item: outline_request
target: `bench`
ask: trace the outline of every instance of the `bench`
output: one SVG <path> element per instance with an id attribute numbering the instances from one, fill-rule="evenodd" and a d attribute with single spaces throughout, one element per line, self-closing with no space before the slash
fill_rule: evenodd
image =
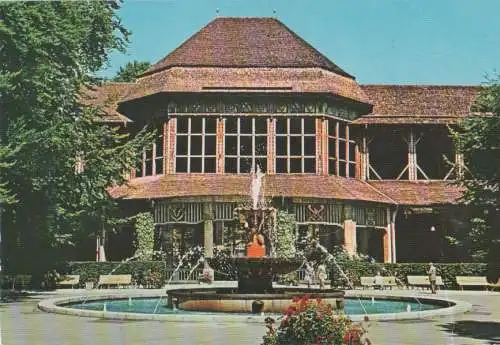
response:
<path id="1" fill-rule="evenodd" d="M 488 286 L 490 285 L 487 280 L 486 276 L 456 276 L 456 281 L 462 291 L 464 287 L 464 286 L 469 287 L 481 286 L 488 290 Z"/>
<path id="2" fill-rule="evenodd" d="M 97 286 L 99 287 L 105 285 L 127 286 L 130 286 L 132 281 L 132 277 L 129 273 L 125 275 L 101 275 L 99 276 L 99 280 Z"/>
<path id="3" fill-rule="evenodd" d="M 72 288 L 80 283 L 80 275 L 66 275 L 61 277 L 57 284 L 58 285 L 62 287 L 66 287 L 70 286 Z"/>
<path id="4" fill-rule="evenodd" d="M 373 287 L 376 285 L 375 282 L 375 276 L 366 276 L 364 277 L 360 277 L 361 286 L 364 288 L 369 287 Z M 397 286 L 396 279 L 396 277 L 392 276 L 384 276 L 383 279 L 383 284 L 382 288 L 389 287 L 391 290 L 393 286 Z"/>
<path id="5" fill-rule="evenodd" d="M 425 287 L 430 288 L 430 284 L 429 277 L 427 276 L 407 276 L 407 281 L 409 286 L 414 287 L 412 286 L 419 287 Z M 436 276 L 436 283 L 437 287 L 444 286 L 444 284 L 441 276 Z"/>
<path id="6" fill-rule="evenodd" d="M 375 277 L 371 276 L 363 276 L 365 277 L 360 277 L 360 281 L 362 288 L 371 287 L 375 286 L 374 285 L 374 281 Z"/>

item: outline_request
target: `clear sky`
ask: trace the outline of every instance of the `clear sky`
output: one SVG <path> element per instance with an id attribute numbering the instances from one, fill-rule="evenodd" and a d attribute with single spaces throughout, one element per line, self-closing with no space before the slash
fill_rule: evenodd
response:
<path id="1" fill-rule="evenodd" d="M 216 16 L 217 8 L 220 16 L 272 16 L 276 9 L 276 17 L 347 72 L 355 76 L 360 83 L 403 84 L 477 84 L 483 82 L 486 74 L 491 74 L 500 69 L 500 0 L 284 0 L 196 0 L 125 0 L 119 13 L 125 26 L 133 32 L 127 54 L 112 54 L 109 68 L 102 73 L 106 76 L 113 76 L 120 66 L 134 59 L 155 62 L 165 56 Z"/>

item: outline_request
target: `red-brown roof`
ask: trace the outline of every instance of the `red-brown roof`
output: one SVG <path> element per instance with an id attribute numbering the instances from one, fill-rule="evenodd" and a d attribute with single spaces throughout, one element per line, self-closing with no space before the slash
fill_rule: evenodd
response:
<path id="1" fill-rule="evenodd" d="M 251 181 L 251 175 L 186 174 L 174 174 L 140 178 L 131 180 L 128 186 L 113 187 L 109 191 L 113 198 L 132 199 L 147 199 L 198 196 L 232 196 L 249 197 Z M 395 202 L 366 183 L 359 180 L 332 176 L 304 175 L 278 175 L 266 175 L 263 180 L 263 188 L 265 196 L 270 197 L 275 196 L 343 199 L 348 200 L 358 200 L 387 203 L 393 204 Z"/>
<path id="2" fill-rule="evenodd" d="M 360 85 L 374 105 L 372 113 L 358 118 L 354 123 L 363 124 L 441 124 L 456 123 L 462 118 L 471 114 L 470 108 L 477 96 L 480 89 L 480 86 L 446 86 L 428 85 L 424 86 L 410 85 Z"/>
<path id="3" fill-rule="evenodd" d="M 382 193 L 393 199 L 396 203 L 401 205 L 422 206 L 427 206 L 445 204 L 457 204 L 458 200 L 462 195 L 463 189 L 454 185 L 447 181 L 418 181 L 414 182 L 410 181 L 370 181 L 369 183 Z"/>
<path id="4" fill-rule="evenodd" d="M 122 123 L 131 121 L 128 118 L 117 111 L 118 103 L 134 83 L 105 82 L 100 86 L 94 86 L 85 88 L 81 97 L 81 102 L 83 105 L 102 106 L 104 113 L 103 122 L 120 122 Z"/>
<path id="5" fill-rule="evenodd" d="M 176 49 L 151 67 L 147 74 L 153 73 L 160 70 L 176 66 L 207 67 L 319 67 L 347 77 L 352 77 L 315 49 L 276 18 L 239 18 L 219 17 L 212 21 L 192 36 Z"/>
<path id="6" fill-rule="evenodd" d="M 162 92 L 261 92 L 296 93 L 329 93 L 365 103 L 369 102 L 364 92 L 354 80 L 320 68 L 224 68 L 202 67 L 175 67 L 138 79 L 122 99 L 124 101 L 135 99 Z"/>

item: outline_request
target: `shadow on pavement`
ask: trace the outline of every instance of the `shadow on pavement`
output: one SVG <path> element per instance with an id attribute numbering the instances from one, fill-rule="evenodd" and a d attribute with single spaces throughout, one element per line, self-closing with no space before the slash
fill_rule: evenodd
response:
<path id="1" fill-rule="evenodd" d="M 492 342 L 492 344 L 500 343 L 500 322 L 486 321 L 465 320 L 461 320 L 446 324 L 438 325 L 442 328 L 447 332 L 455 334 L 462 337 L 468 337 L 481 340 L 487 340 Z"/>

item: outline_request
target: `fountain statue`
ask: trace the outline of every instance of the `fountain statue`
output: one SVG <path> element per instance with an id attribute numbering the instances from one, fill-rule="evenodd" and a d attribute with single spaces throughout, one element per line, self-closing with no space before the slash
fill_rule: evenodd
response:
<path id="1" fill-rule="evenodd" d="M 236 255 L 226 260 L 237 270 L 238 285 L 236 289 L 228 288 L 176 289 L 167 291 L 168 297 L 168 306 L 186 310 L 201 311 L 248 312 L 258 313 L 265 312 L 282 312 L 289 306 L 292 296 L 308 295 L 314 298 L 320 298 L 330 302 L 334 307 L 343 308 L 343 291 L 327 289 L 295 288 L 273 288 L 273 279 L 278 274 L 283 274 L 298 270 L 304 263 L 304 259 L 300 257 L 292 258 L 279 258 L 276 254 L 277 230 L 277 210 L 265 204 L 262 191 L 263 187 L 262 179 L 264 175 L 258 166 L 253 176 L 250 187 L 251 204 L 239 207 L 234 210 L 235 225 L 244 233 L 245 250 L 243 255 Z M 214 258 L 206 258 L 210 265 L 215 265 Z"/>

